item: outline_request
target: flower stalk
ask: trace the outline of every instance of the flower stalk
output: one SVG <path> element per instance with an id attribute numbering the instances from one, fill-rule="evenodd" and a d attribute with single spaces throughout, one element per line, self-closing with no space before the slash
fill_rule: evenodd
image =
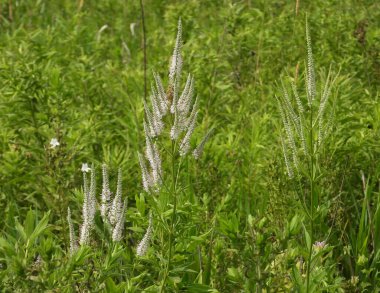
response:
<path id="1" fill-rule="evenodd" d="M 307 104 L 303 105 L 302 98 L 294 82 L 289 77 L 291 91 L 288 91 L 286 84 L 281 80 L 281 95 L 276 97 L 282 121 L 285 135 L 280 136 L 282 149 L 287 172 L 288 176 L 296 186 L 295 191 L 302 202 L 302 207 L 309 222 L 308 229 L 309 238 L 307 250 L 308 250 L 306 276 L 306 292 L 310 292 L 311 285 L 312 265 L 313 243 L 316 238 L 316 228 L 317 210 L 320 200 L 320 194 L 317 187 L 320 170 L 319 166 L 318 155 L 329 132 L 330 123 L 325 123 L 324 116 L 333 85 L 336 79 L 331 77 L 330 69 L 323 89 L 320 94 L 316 90 L 314 62 L 312 52 L 310 35 L 308 25 L 306 20 L 306 35 L 307 53 L 305 85 L 306 100 Z M 301 180 L 304 176 L 306 180 Z M 306 181 L 307 187 L 304 187 Z"/>

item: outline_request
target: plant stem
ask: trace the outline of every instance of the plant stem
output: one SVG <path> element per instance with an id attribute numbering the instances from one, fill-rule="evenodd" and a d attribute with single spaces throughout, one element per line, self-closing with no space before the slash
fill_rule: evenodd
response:
<path id="1" fill-rule="evenodd" d="M 311 163 L 310 168 L 310 203 L 310 218 L 311 222 L 310 229 L 310 243 L 308 259 L 307 272 L 307 291 L 305 292 L 309 293 L 310 285 L 310 278 L 311 268 L 312 254 L 314 230 L 314 198 L 313 200 L 314 194 L 314 152 L 313 129 L 313 109 L 312 104 L 311 102 L 310 109 L 310 159 Z"/>
<path id="2" fill-rule="evenodd" d="M 143 54 L 144 58 L 143 62 L 144 68 L 144 99 L 146 102 L 147 96 L 147 62 L 146 43 L 146 35 L 145 18 L 143 2 L 143 0 L 140 0 L 141 17 L 142 21 L 143 39 Z"/>
<path id="3" fill-rule="evenodd" d="M 173 197 L 174 195 L 173 202 L 173 211 L 171 219 L 170 229 L 169 240 L 169 248 L 168 261 L 160 291 L 160 292 L 164 292 L 165 283 L 169 273 L 171 261 L 172 253 L 172 249 L 174 238 L 174 224 L 176 220 L 177 197 L 177 193 L 176 188 L 177 182 L 175 168 L 175 152 L 176 146 L 174 141 L 172 141 L 171 153 L 172 161 L 172 193 Z"/>

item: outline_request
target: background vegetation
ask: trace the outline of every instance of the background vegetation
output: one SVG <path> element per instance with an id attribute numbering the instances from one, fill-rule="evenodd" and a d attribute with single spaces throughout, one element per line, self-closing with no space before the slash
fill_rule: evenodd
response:
<path id="1" fill-rule="evenodd" d="M 213 126 L 216 130 L 199 162 L 189 161 L 182 171 L 182 179 L 189 186 L 183 199 L 173 264 L 165 290 L 196 292 L 269 292 L 308 291 L 335 292 L 378 292 L 380 260 L 380 107 L 378 90 L 380 83 L 380 3 L 376 1 L 161 1 L 145 0 L 145 13 L 148 89 L 153 78 L 151 69 L 166 77 L 174 43 L 178 17 L 182 18 L 184 71 L 194 74 L 200 106 L 199 131 L 195 133 L 194 144 Z M 96 292 L 104 290 L 111 292 L 156 292 L 161 285 L 164 241 L 165 237 L 156 230 L 148 254 L 142 258 L 135 257 L 135 250 L 146 229 L 150 202 L 143 190 L 137 152 L 144 148 L 143 115 L 144 77 L 143 36 L 139 1 L 42 1 L 2 0 L 0 4 L 0 176 L 0 288 L 5 292 L 63 291 Z M 335 113 L 332 132 L 319 159 L 322 177 L 319 182 L 322 203 L 314 240 L 325 241 L 327 245 L 315 254 L 311 288 L 304 287 L 307 240 L 304 232 L 308 224 L 285 169 L 280 140 L 281 120 L 275 99 L 281 76 L 288 74 L 298 80 L 297 86 L 304 88 L 304 69 L 306 54 L 305 21 L 306 12 L 311 34 L 319 90 L 331 64 L 332 71 L 339 74 L 329 102 Z M 122 167 L 124 192 L 128 200 L 125 238 L 119 245 L 112 244 L 99 228 L 93 244 L 70 257 L 66 215 L 70 205 L 75 226 L 81 223 L 81 208 L 83 200 L 81 167 L 83 162 L 94 163 L 100 180 L 100 166 L 104 162 L 110 167 L 111 185 L 116 186 L 117 169 Z M 54 136 L 61 143 L 58 148 L 51 149 L 49 143 Z"/>

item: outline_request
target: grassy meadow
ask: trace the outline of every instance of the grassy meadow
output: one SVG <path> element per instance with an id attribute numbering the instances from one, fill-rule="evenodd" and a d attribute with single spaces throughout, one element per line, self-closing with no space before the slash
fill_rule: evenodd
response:
<path id="1" fill-rule="evenodd" d="M 380 3 L 375 0 L 310 1 L 154 0 L 0 0 L 0 292 L 376 292 L 380 292 Z"/>

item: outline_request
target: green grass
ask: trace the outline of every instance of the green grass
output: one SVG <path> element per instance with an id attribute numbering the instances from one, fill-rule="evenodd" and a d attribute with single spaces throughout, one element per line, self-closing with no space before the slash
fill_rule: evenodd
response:
<path id="1" fill-rule="evenodd" d="M 143 1 L 145 12 L 148 90 L 153 80 L 152 70 L 158 72 L 166 84 L 169 64 L 175 40 L 178 18 L 182 18 L 184 74 L 193 73 L 199 101 L 198 126 L 191 139 L 194 148 L 210 128 L 216 128 L 200 160 L 186 159 L 177 166 L 180 177 L 169 176 L 172 164 L 170 151 L 162 159 L 169 186 L 178 180 L 180 188 L 174 192 L 177 204 L 173 206 L 173 193 L 149 194 L 143 191 L 138 155 L 145 148 L 143 96 L 144 88 L 143 36 L 139 1 L 5 1 L 0 2 L 0 211 L 0 289 L 5 292 L 142 292 L 262 292 L 378 292 L 380 288 L 380 161 L 380 4 L 376 1 L 300 1 L 299 12 L 295 13 L 296 1 Z M 307 55 L 305 32 L 306 14 L 310 28 L 318 91 L 322 89 L 330 68 L 337 77 L 327 106 L 334 114 L 331 133 L 312 161 L 312 172 L 306 167 L 300 171 L 301 192 L 287 174 L 281 145 L 282 123 L 275 96 L 281 95 L 281 79 L 294 78 L 305 104 L 305 67 Z M 123 170 L 123 198 L 128 197 L 124 240 L 114 244 L 97 212 L 91 243 L 70 256 L 67 210 L 70 206 L 76 232 L 82 221 L 81 215 L 83 199 L 81 165 L 94 162 L 97 174 L 97 197 L 100 202 L 102 162 L 109 166 L 111 190 L 116 190 L 117 168 Z M 149 211 L 153 212 L 153 234 L 147 255 L 136 257 L 136 247 L 146 231 Z M 324 240 L 328 245 L 322 249 L 313 248 L 312 243 Z M 49 143 L 54 136 L 61 144 L 52 150 Z M 309 216 L 313 207 L 313 229 Z M 168 137 L 161 146 L 170 146 Z"/>

